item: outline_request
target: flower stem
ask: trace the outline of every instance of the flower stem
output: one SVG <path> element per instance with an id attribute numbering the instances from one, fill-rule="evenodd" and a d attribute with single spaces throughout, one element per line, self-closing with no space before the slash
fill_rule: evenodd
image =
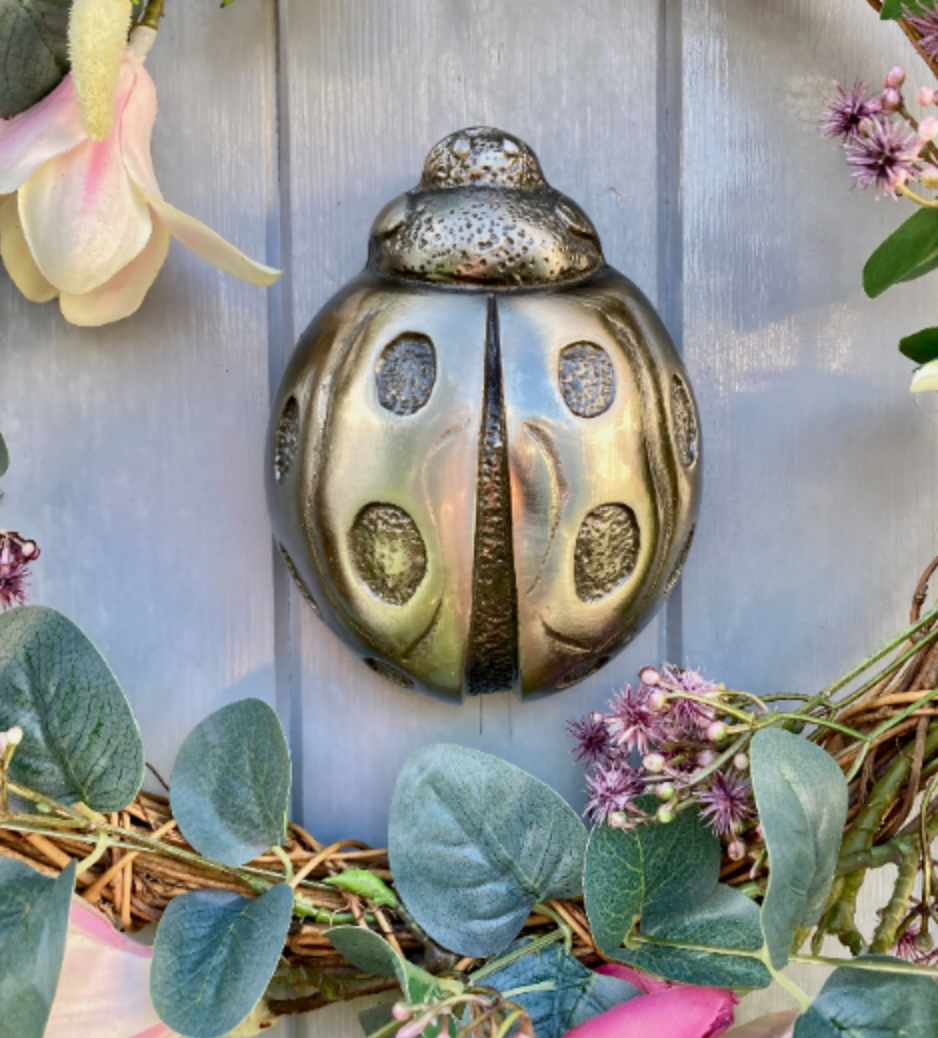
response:
<path id="1" fill-rule="evenodd" d="M 148 27 L 155 31 L 159 31 L 159 24 L 164 12 L 164 6 L 165 0 L 148 0 L 145 10 L 141 19 L 139 25 Z"/>
<path id="2" fill-rule="evenodd" d="M 914 192 L 905 185 L 901 184 L 897 185 L 899 192 L 920 206 L 926 208 L 938 208 L 938 200 L 932 200 L 926 199 Z"/>

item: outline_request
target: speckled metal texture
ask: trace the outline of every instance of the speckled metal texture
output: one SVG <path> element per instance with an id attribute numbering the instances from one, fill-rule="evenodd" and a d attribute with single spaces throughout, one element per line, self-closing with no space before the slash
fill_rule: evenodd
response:
<path id="1" fill-rule="evenodd" d="M 391 202 L 378 216 L 372 228 L 368 267 L 371 272 L 414 280 L 486 286 L 518 287 L 551 284 L 579 279 L 601 268 L 604 262 L 598 235 L 588 217 L 574 201 L 551 188 L 544 178 L 536 156 L 526 144 L 511 135 L 491 128 L 478 127 L 457 132 L 439 143 L 429 152 L 420 186 Z"/>
<path id="2" fill-rule="evenodd" d="M 545 184 L 536 158 L 527 146 L 501 131 L 475 128 L 452 135 L 432 150 L 419 189 L 405 197 L 400 224 L 388 221 L 389 206 L 377 221 L 367 270 L 327 303 L 302 338 L 283 379 L 272 416 L 267 465 L 268 496 L 275 532 L 292 574 L 324 620 L 371 668 L 394 684 L 458 701 L 464 696 L 512 690 L 527 698 L 569 687 L 605 666 L 656 613 L 686 558 L 699 501 L 701 432 L 686 373 L 658 317 L 638 288 L 603 262 L 599 240 L 586 217 Z M 530 213 L 534 258 L 504 217 L 521 198 Z M 429 200 L 440 218 L 438 238 L 416 233 Z M 559 213 L 575 210 L 582 235 Z M 485 261 L 503 256 L 505 271 Z M 460 260 L 449 262 L 458 238 Z"/>

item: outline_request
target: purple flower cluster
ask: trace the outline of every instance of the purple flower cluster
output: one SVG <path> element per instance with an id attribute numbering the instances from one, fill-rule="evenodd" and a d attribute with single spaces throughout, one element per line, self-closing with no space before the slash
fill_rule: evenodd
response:
<path id="1" fill-rule="evenodd" d="M 29 575 L 28 565 L 39 557 L 40 551 L 37 543 L 21 538 L 16 532 L 0 532 L 0 608 L 5 609 L 13 605 L 22 604 L 25 600 Z"/>
<path id="2" fill-rule="evenodd" d="M 922 53 L 929 59 L 933 61 L 938 61 L 938 3 L 933 3 L 930 9 L 923 7 L 918 14 L 907 14 L 904 20 L 920 34 L 918 45 Z"/>
<path id="3" fill-rule="evenodd" d="M 878 197 L 884 193 L 896 198 L 911 181 L 919 181 L 927 187 L 938 187 L 938 168 L 933 163 L 938 157 L 933 141 L 938 134 L 938 118 L 930 115 L 918 122 L 907 111 L 902 90 L 906 78 L 904 69 L 897 65 L 884 75 L 884 89 L 879 93 L 871 91 L 858 79 L 849 91 L 838 84 L 834 95 L 829 98 L 821 114 L 820 127 L 824 136 L 838 139 L 845 152 L 847 163 L 856 184 L 862 188 L 873 187 Z M 931 88 L 923 87 L 918 96 L 919 103 L 925 108 L 936 102 L 936 94 Z M 938 57 L 938 10 L 930 17 Z"/>
<path id="4" fill-rule="evenodd" d="M 746 755 L 740 752 L 722 763 L 716 748 L 726 739 L 727 725 L 721 718 L 721 697 L 727 690 L 707 680 L 700 672 L 665 664 L 660 670 L 648 666 L 641 671 L 637 687 L 627 686 L 612 697 L 607 714 L 596 710 L 566 726 L 574 742 L 573 754 L 586 768 L 587 807 L 585 813 L 596 823 L 630 829 L 654 817 L 667 823 L 683 803 L 694 802 L 714 832 L 727 842 L 731 857 L 742 858 L 748 850 L 739 835 L 755 827 L 755 808 Z M 652 794 L 660 803 L 655 813 L 638 798 Z"/>

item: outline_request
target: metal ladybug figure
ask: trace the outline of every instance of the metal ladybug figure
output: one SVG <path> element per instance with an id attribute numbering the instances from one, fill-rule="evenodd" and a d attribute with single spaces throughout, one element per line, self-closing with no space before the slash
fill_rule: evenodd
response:
<path id="1" fill-rule="evenodd" d="M 395 683 L 458 702 L 466 695 L 514 690 L 524 698 L 563 689 L 597 671 L 628 643 L 654 614 L 675 583 L 691 546 L 701 481 L 700 435 L 695 405 L 684 368 L 651 304 L 631 282 L 605 263 L 597 232 L 578 205 L 546 184 L 534 152 L 519 139 L 490 127 L 455 132 L 431 149 L 419 187 L 388 203 L 372 226 L 367 268 L 327 303 L 302 336 L 278 390 L 267 447 L 268 497 L 273 526 L 287 565 L 315 612 L 375 671 Z"/>

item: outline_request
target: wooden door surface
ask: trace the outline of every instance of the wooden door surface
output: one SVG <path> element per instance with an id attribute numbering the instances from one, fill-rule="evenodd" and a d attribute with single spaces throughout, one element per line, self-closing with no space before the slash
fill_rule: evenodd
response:
<path id="1" fill-rule="evenodd" d="M 0 275 L 0 420 L 13 454 L 0 520 L 41 542 L 34 599 L 64 611 L 93 638 L 121 679 L 143 728 L 149 760 L 165 774 L 184 735 L 206 714 L 232 700 L 255 695 L 275 705 L 288 731 L 295 769 L 295 816 L 324 841 L 350 836 L 381 844 L 395 774 L 413 748 L 447 740 L 502 755 L 538 775 L 582 807 L 581 772 L 569 756 L 564 721 L 602 704 L 644 664 L 666 659 L 705 668 L 709 677 L 757 692 L 815 690 L 902 624 L 917 575 L 935 552 L 937 402 L 932 394 L 909 397 L 910 366 L 894 350 L 898 337 L 935 322 L 923 283 L 906 286 L 871 304 L 860 290 L 862 260 L 907 213 L 904 206 L 851 191 L 838 149 L 818 138 L 817 113 L 832 80 L 875 82 L 898 61 L 924 82 L 924 68 L 896 26 L 882 28 L 864 0 L 509 0 L 240 0 L 224 13 L 207 0 L 169 0 L 163 29 L 148 62 L 161 99 L 153 155 L 164 195 L 251 254 L 286 271 L 269 293 L 227 279 L 177 245 L 138 315 L 96 332 L 67 326 L 54 306 L 32 306 Z M 600 231 L 607 259 L 654 300 L 684 356 L 699 402 L 705 447 L 704 500 L 693 551 L 669 607 L 620 657 L 594 677 L 551 699 L 522 706 L 505 694 L 448 706 L 392 686 L 353 657 L 304 606 L 272 542 L 264 498 L 263 451 L 269 401 L 296 338 L 325 300 L 364 265 L 369 224 L 383 203 L 416 183 L 428 148 L 455 129 L 480 124 L 500 126 L 533 146 L 551 183 L 583 205 Z M 336 1007 L 276 1031 L 314 1038 L 352 1038 L 360 1033 L 352 1008 Z M 771 991 L 749 1000 L 745 1013 L 789 1003 Z"/>

